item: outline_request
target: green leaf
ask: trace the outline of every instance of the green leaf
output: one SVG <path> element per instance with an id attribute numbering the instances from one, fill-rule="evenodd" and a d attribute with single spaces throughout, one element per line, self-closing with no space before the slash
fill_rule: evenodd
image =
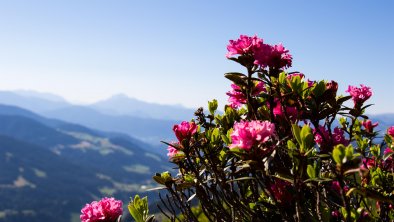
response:
<path id="1" fill-rule="evenodd" d="M 279 80 L 278 78 L 279 82 L 279 83 L 284 84 L 286 80 L 286 73 L 285 72 L 281 72 L 279 75 Z"/>
<path id="2" fill-rule="evenodd" d="M 312 134 L 312 130 L 311 129 L 308 125 L 304 125 L 301 130 L 300 134 L 301 140 L 303 140 L 308 136 L 306 135 Z"/>
<path id="3" fill-rule="evenodd" d="M 314 95 L 317 97 L 319 97 L 325 92 L 326 88 L 326 83 L 323 81 L 319 81 L 321 82 L 318 82 L 315 86 L 313 90 Z"/>
<path id="4" fill-rule="evenodd" d="M 348 100 L 352 98 L 352 96 L 344 96 L 346 97 L 341 97 L 337 99 L 337 103 L 340 104 L 341 104 Z"/>
<path id="5" fill-rule="evenodd" d="M 307 168 L 307 173 L 309 177 L 313 179 L 314 177 L 315 179 L 316 175 L 315 169 L 312 165 L 308 165 Z"/>
<path id="6" fill-rule="evenodd" d="M 219 128 L 214 128 L 211 135 L 211 138 L 210 138 L 212 142 L 217 143 L 220 138 L 220 133 Z"/>
<path id="7" fill-rule="evenodd" d="M 391 151 L 386 153 L 383 155 L 383 160 L 385 161 L 394 154 L 394 152 Z"/>
<path id="8" fill-rule="evenodd" d="M 293 150 L 297 149 L 296 143 L 295 145 L 293 142 L 294 141 L 289 140 L 287 142 L 288 149 Z"/>
<path id="9" fill-rule="evenodd" d="M 240 177 L 242 178 L 231 179 L 233 180 L 228 180 L 227 183 L 233 182 L 236 181 L 251 180 L 256 180 L 256 178 L 254 177 Z"/>
<path id="10" fill-rule="evenodd" d="M 226 145 L 229 145 L 231 143 L 229 139 L 226 135 L 221 135 L 221 138 Z"/>
<path id="11" fill-rule="evenodd" d="M 334 160 L 338 165 L 342 165 L 342 160 L 343 160 L 345 156 L 345 151 L 344 153 L 345 148 L 344 145 L 340 144 L 336 146 L 335 146 L 332 153 L 332 156 Z"/>
<path id="12" fill-rule="evenodd" d="M 244 149 L 240 149 L 240 148 L 235 147 L 230 149 L 229 148 L 229 152 L 233 153 L 237 155 L 242 155 L 246 154 L 246 151 Z"/>
<path id="13" fill-rule="evenodd" d="M 296 139 L 298 143 L 298 144 L 302 144 L 302 141 L 300 135 L 300 129 L 298 125 L 296 124 L 292 124 L 292 130 L 293 134 Z"/>
<path id="14" fill-rule="evenodd" d="M 392 137 L 390 135 L 386 134 L 385 133 L 384 139 L 387 144 L 392 144 L 393 140 L 392 142 Z"/>
<path id="15" fill-rule="evenodd" d="M 311 178 L 304 181 L 302 182 L 306 183 L 314 181 L 315 182 L 329 182 L 333 180 L 329 178 L 319 178 L 315 177 L 317 178 Z"/>
<path id="16" fill-rule="evenodd" d="M 213 100 L 208 102 L 208 106 L 209 112 L 212 114 L 210 115 L 214 115 L 214 114 L 218 107 L 218 103 L 216 99 Z"/>
<path id="17" fill-rule="evenodd" d="M 237 85 L 242 86 L 247 86 L 247 76 L 241 73 L 231 72 L 232 73 L 227 73 L 226 72 L 225 77 L 233 82 Z"/>
<path id="18" fill-rule="evenodd" d="M 154 177 L 153 175 L 153 179 L 158 183 L 164 185 L 165 184 L 165 180 L 160 176 L 155 175 Z"/>
<path id="19" fill-rule="evenodd" d="M 311 129 L 308 125 L 304 125 L 301 130 L 300 134 L 301 142 L 301 147 L 300 152 L 303 153 L 304 153 L 304 151 L 312 147 L 314 142 L 314 137 Z"/>
<path id="20" fill-rule="evenodd" d="M 133 198 L 128 205 L 128 209 L 131 215 L 134 219 L 137 222 L 141 222 L 152 221 L 152 216 L 148 216 L 149 211 L 148 206 L 148 202 L 147 197 L 145 197 L 141 199 L 138 194 L 134 197 L 134 201 Z"/>
<path id="21" fill-rule="evenodd" d="M 353 158 L 353 147 L 352 145 L 348 145 L 350 146 L 346 147 L 345 152 L 346 160 L 352 160 Z"/>

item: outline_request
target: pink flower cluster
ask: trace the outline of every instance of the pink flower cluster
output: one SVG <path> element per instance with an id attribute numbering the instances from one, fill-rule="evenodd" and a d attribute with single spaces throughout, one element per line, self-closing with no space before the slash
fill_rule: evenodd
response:
<path id="1" fill-rule="evenodd" d="M 373 124 L 372 125 L 372 121 L 370 120 L 365 120 L 367 121 L 363 121 L 361 122 L 363 127 L 364 127 L 366 132 L 371 133 L 373 132 L 373 128 L 374 128 L 379 125 L 378 124 L 377 122 Z"/>
<path id="2" fill-rule="evenodd" d="M 388 128 L 387 133 L 389 135 L 394 138 L 394 126 L 392 126 Z"/>
<path id="3" fill-rule="evenodd" d="M 239 86 L 235 84 L 231 84 L 231 86 L 232 90 L 227 92 L 226 94 L 230 97 L 228 99 L 229 105 L 233 108 L 237 108 L 247 103 L 247 98 L 245 94 L 244 94 Z M 255 81 L 254 84 L 254 86 L 252 90 L 252 96 L 256 96 L 265 91 L 266 91 L 265 87 L 263 82 L 259 81 Z"/>
<path id="4" fill-rule="evenodd" d="M 333 133 L 332 131 L 332 136 L 330 140 L 330 138 L 328 130 L 326 130 L 324 126 L 319 126 L 319 128 L 320 132 L 315 129 L 314 131 L 315 135 L 315 142 L 319 145 L 321 145 L 331 140 L 332 144 L 333 146 L 340 144 L 346 145 L 345 146 L 349 144 L 349 141 L 345 138 L 343 130 L 337 127 L 335 127 Z"/>
<path id="5" fill-rule="evenodd" d="M 234 55 L 240 54 L 240 55 L 244 54 L 253 53 L 258 50 L 263 43 L 263 40 L 259 38 L 255 35 L 256 36 L 251 37 L 244 35 L 240 35 L 240 38 L 236 40 L 229 40 L 229 44 L 227 47 L 228 52 L 226 55 L 227 59 Z"/>
<path id="6" fill-rule="evenodd" d="M 388 157 L 384 162 L 383 160 L 383 169 L 393 172 L 394 170 L 394 161 L 393 156 Z M 393 153 L 394 151 L 390 148 L 386 148 L 384 151 L 384 155 L 386 155 L 390 153 Z"/>
<path id="7" fill-rule="evenodd" d="M 255 120 L 251 121 L 244 121 L 238 122 L 234 124 L 233 131 L 231 135 L 232 143 L 228 148 L 235 148 L 235 147 L 246 150 L 250 150 L 253 145 L 260 144 L 265 142 L 274 134 L 275 130 L 275 125 L 268 121 L 262 121 Z"/>
<path id="8" fill-rule="evenodd" d="M 265 44 L 263 43 L 263 39 L 259 38 L 255 35 L 256 36 L 250 37 L 245 35 L 241 35 L 239 39 L 235 40 L 230 40 L 228 47 L 227 45 L 228 52 L 226 55 L 227 59 L 234 55 L 245 55 L 247 54 L 252 55 L 255 60 L 253 64 L 259 65 L 263 67 L 269 67 L 279 69 L 290 67 L 292 64 L 292 57 L 289 53 L 289 50 L 285 49 L 282 44 L 273 45 Z"/>
<path id="9" fill-rule="evenodd" d="M 182 121 L 180 124 L 177 124 L 173 126 L 173 130 L 180 144 L 184 140 L 190 140 L 193 135 L 197 132 L 197 125 L 193 122 Z"/>
<path id="10" fill-rule="evenodd" d="M 347 92 L 351 95 L 353 100 L 355 104 L 362 104 L 372 96 L 372 93 L 371 88 L 366 86 L 362 84 L 360 84 L 360 87 L 352 86 L 348 86 L 348 89 L 345 91 Z"/>
<path id="11" fill-rule="evenodd" d="M 279 100 L 280 99 L 275 99 L 275 104 L 276 102 L 274 109 L 273 108 L 273 113 L 275 117 L 279 117 L 280 118 L 285 116 L 285 114 L 283 111 L 283 107 Z M 294 121 L 299 115 L 299 113 L 296 107 L 286 106 L 286 114 L 289 118 L 290 120 Z"/>
<path id="12" fill-rule="evenodd" d="M 105 197 L 99 201 L 94 201 L 90 204 L 86 204 L 84 208 L 81 210 L 81 214 L 80 216 L 81 222 L 115 222 L 120 215 L 122 215 L 122 202 L 113 198 L 109 198 Z"/>

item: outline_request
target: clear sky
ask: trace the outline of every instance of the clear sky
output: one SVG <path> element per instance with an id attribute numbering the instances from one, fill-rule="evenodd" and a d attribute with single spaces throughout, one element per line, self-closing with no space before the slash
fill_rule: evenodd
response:
<path id="1" fill-rule="evenodd" d="M 164 104 L 181 104 L 188 107 L 205 106 L 207 101 L 217 97 L 221 105 L 225 105 L 230 82 L 223 78 L 224 72 L 241 71 L 238 66 L 225 59 L 226 47 L 229 39 L 235 39 L 241 34 L 258 35 L 271 44 L 282 42 L 294 57 L 292 70 L 302 71 L 310 79 L 337 80 L 343 93 L 348 84 L 353 85 L 363 83 L 373 88 L 374 96 L 371 102 L 377 104 L 369 111 L 375 113 L 394 112 L 393 94 L 394 72 L 392 67 L 394 63 L 394 1 L 385 0 L 289 1 L 230 1 L 144 0 L 63 0 L 0 0 L 0 90 L 29 89 L 61 95 L 70 101 L 88 103 L 119 93 L 123 93 L 142 100 Z"/>

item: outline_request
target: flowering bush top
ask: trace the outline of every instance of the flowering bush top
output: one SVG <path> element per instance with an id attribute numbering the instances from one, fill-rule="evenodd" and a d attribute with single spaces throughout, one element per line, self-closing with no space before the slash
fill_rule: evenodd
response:
<path id="1" fill-rule="evenodd" d="M 350 86 L 348 86 L 348 90 L 345 92 L 347 92 L 351 95 L 353 100 L 355 104 L 362 104 L 372 96 L 372 92 L 370 87 L 364 86 L 366 85 L 361 84 L 360 87 Z"/>

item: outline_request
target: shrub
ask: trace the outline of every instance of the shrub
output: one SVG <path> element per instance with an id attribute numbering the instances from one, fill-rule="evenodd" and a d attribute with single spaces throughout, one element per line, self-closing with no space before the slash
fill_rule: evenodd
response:
<path id="1" fill-rule="evenodd" d="M 371 122 L 365 114 L 366 108 L 370 106 L 365 104 L 372 94 L 371 88 L 363 85 L 348 87 L 347 96 L 337 95 L 338 85 L 335 81 L 311 81 L 301 72 L 289 72 L 285 70 L 292 66 L 292 57 L 282 44 L 270 45 L 257 36 L 251 37 L 242 35 L 236 40 L 230 40 L 226 57 L 244 67 L 245 73 L 228 73 L 224 76 L 231 81 L 231 90 L 227 93 L 230 103 L 224 107 L 224 114 L 217 111 L 218 105 L 216 99 L 208 103 L 208 113 L 200 107 L 195 113 L 196 119 L 175 125 L 173 129 L 178 141 L 171 143 L 166 143 L 169 147 L 169 158 L 176 166 L 179 173 L 173 176 L 167 171 L 153 177 L 168 193 L 160 193 L 161 203 L 159 207 L 164 215 L 171 221 L 198 221 L 202 218 L 207 221 L 393 221 L 393 179 L 394 161 L 392 156 L 394 128 L 390 128 L 383 141 L 375 130 L 376 124 Z"/>

